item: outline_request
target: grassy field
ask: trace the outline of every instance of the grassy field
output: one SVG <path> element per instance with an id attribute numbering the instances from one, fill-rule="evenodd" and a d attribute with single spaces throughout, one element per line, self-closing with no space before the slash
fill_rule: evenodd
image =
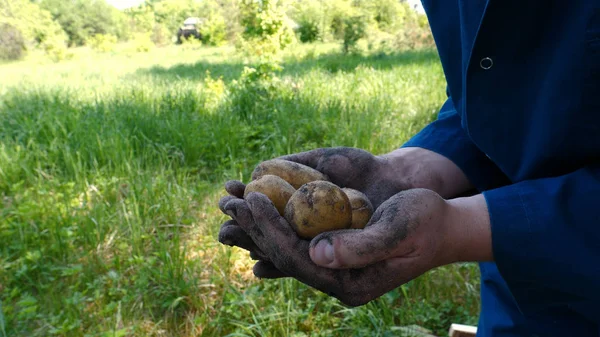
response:
<path id="1" fill-rule="evenodd" d="M 267 90 L 257 90 L 236 84 L 245 65 L 232 48 L 162 48 L 146 54 L 98 54 L 80 49 L 72 60 L 54 64 L 32 61 L 0 65 L 0 336 L 399 336 L 401 326 L 419 324 L 443 336 L 452 322 L 476 323 L 479 306 L 477 267 L 467 264 L 439 268 L 365 306 L 352 309 L 293 280 L 258 281 L 251 273 L 252 262 L 243 251 L 224 247 L 216 241 L 219 226 L 226 218 L 216 209 L 224 181 L 231 178 L 247 181 L 256 163 L 276 156 L 325 146 L 354 146 L 380 154 L 398 147 L 435 117 L 446 93 L 442 69 L 434 51 L 419 51 L 390 55 L 343 56 L 338 53 L 339 46 L 320 45 L 299 47 L 287 55 L 280 81 Z"/>

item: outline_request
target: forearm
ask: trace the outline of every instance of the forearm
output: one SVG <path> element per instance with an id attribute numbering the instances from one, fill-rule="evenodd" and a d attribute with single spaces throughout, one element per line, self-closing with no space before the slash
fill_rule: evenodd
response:
<path id="1" fill-rule="evenodd" d="M 463 194 L 474 188 L 465 175 L 457 165 L 447 158 L 441 155 L 429 150 L 417 147 L 405 147 L 378 157 L 382 163 L 381 174 L 385 181 L 389 181 L 393 185 L 397 186 L 398 192 L 403 189 L 410 188 L 423 188 L 432 190 L 439 194 L 444 198 L 452 198 Z"/>

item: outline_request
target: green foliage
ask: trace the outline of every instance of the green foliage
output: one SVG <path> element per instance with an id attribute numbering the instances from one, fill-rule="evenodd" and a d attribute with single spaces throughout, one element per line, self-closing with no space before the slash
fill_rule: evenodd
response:
<path id="1" fill-rule="evenodd" d="M 162 24 L 158 23 L 154 25 L 151 36 L 151 41 L 157 46 L 162 47 L 167 45 L 170 44 L 172 39 L 174 35 L 167 27 Z"/>
<path id="2" fill-rule="evenodd" d="M 243 0 L 241 9 L 242 17 L 241 21 L 244 28 L 243 39 L 240 44 L 242 51 L 251 58 L 255 66 L 245 68 L 239 82 L 234 80 L 232 92 L 232 101 L 237 102 L 232 105 L 234 114 L 247 117 L 247 111 L 255 106 L 264 104 L 270 101 L 276 83 L 279 79 L 275 74 L 282 69 L 281 64 L 281 52 L 294 41 L 294 35 L 287 16 L 282 5 L 276 0 Z"/>
<path id="3" fill-rule="evenodd" d="M 393 32 L 402 29 L 406 15 L 416 15 L 416 13 L 410 9 L 408 3 L 395 0 L 355 0 L 355 4 L 364 9 L 364 11 L 376 24 L 379 30 L 386 32 Z"/>
<path id="4" fill-rule="evenodd" d="M 227 32 L 227 26 L 224 18 L 222 15 L 215 13 L 210 16 L 210 18 L 203 23 L 200 29 L 200 32 L 202 36 L 202 40 L 205 45 L 214 46 L 218 46 L 222 45 L 226 42 Z"/>
<path id="5" fill-rule="evenodd" d="M 243 31 L 240 20 L 240 0 L 219 0 L 214 2 L 208 0 L 202 3 L 208 6 L 216 6 L 217 7 L 215 11 L 203 10 L 203 12 L 207 13 L 211 13 L 208 18 L 210 20 L 215 12 L 222 17 L 226 19 L 226 40 L 231 42 L 235 42 L 241 35 Z"/>
<path id="6" fill-rule="evenodd" d="M 140 6 L 127 9 L 124 12 L 128 18 L 129 22 L 129 29 L 132 34 L 139 33 L 147 33 L 152 31 L 156 21 L 154 12 L 153 12 L 151 7 L 147 6 Z"/>
<path id="7" fill-rule="evenodd" d="M 476 265 L 455 265 L 437 269 L 363 307 L 348 309 L 329 297 L 292 280 L 257 280 L 251 273 L 252 262 L 245 252 L 217 244 L 218 227 L 225 219 L 216 206 L 226 179 L 248 180 L 255 165 L 264 159 L 324 146 L 357 146 L 379 154 L 395 149 L 434 118 L 445 97 L 444 74 L 434 51 L 384 55 L 360 54 L 342 55 L 337 44 L 319 45 L 295 49 L 293 57 L 285 54 L 284 70 L 257 67 L 244 71 L 243 60 L 229 48 L 203 48 L 192 54 L 174 45 L 136 57 L 108 54 L 58 65 L 42 65 L 24 62 L 0 65 L 0 197 L 0 317 L 4 317 L 6 336 L 242 336 L 348 336 L 376 336 L 399 335 L 399 327 L 415 323 L 433 330 L 437 336 L 447 332 L 449 321 L 475 323 L 479 307 Z M 279 78 L 268 77 L 276 71 Z"/>
<path id="8" fill-rule="evenodd" d="M 242 0 L 241 5 L 241 23 L 244 28 L 243 37 L 246 41 L 245 46 L 247 51 L 254 55 L 277 55 L 295 41 L 293 31 L 290 25 L 290 21 L 286 14 L 283 5 L 277 0 Z"/>
<path id="9" fill-rule="evenodd" d="M 203 42 L 193 36 L 189 36 L 188 38 L 182 37 L 181 39 L 181 43 L 182 49 L 187 50 L 198 50 L 203 46 Z"/>
<path id="10" fill-rule="evenodd" d="M 94 50 L 101 52 L 110 52 L 114 50 L 117 40 L 116 36 L 108 34 L 96 34 L 89 38 L 86 42 L 87 45 Z"/>
<path id="11" fill-rule="evenodd" d="M 132 41 L 133 47 L 136 52 L 147 52 L 151 51 L 154 47 L 154 41 L 153 43 L 151 34 L 145 33 L 134 33 Z"/>
<path id="12" fill-rule="evenodd" d="M 40 6 L 49 11 L 52 15 L 53 19 L 60 23 L 61 26 L 68 36 L 68 42 L 70 46 L 80 46 L 85 44 L 89 37 L 98 34 L 109 34 L 122 38 L 127 34 L 123 31 L 122 16 L 123 14 L 103 0 L 75 0 L 71 1 L 57 0 L 41 0 Z"/>
<path id="13" fill-rule="evenodd" d="M 407 2 L 392 0 L 333 0 L 329 1 L 317 0 L 305 0 L 301 1 L 294 1 L 290 15 L 298 24 L 297 34 L 302 42 L 311 42 L 316 40 L 329 41 L 341 41 L 343 51 L 354 52 L 375 51 L 385 53 L 401 50 L 425 48 L 434 48 L 435 46 L 428 24 L 426 16 L 415 12 Z"/>
<path id="14" fill-rule="evenodd" d="M 310 43 L 315 42 L 321 38 L 321 31 L 318 23 L 314 21 L 306 20 L 300 22 L 298 28 L 299 38 L 301 42 L 306 43 Z"/>
<path id="15" fill-rule="evenodd" d="M 308 1 L 294 2 L 292 9 L 290 12 L 292 17 L 298 26 L 296 29 L 300 42 L 309 43 L 324 39 L 327 33 L 326 25 L 327 15 L 325 11 L 325 7 L 322 0 L 306 0 Z"/>
<path id="16" fill-rule="evenodd" d="M 169 0 L 165 1 L 158 1 L 150 4 L 149 6 L 154 13 L 156 22 L 164 26 L 170 32 L 175 33 L 182 24 L 185 19 L 189 17 L 200 17 L 204 16 L 200 11 L 200 7 L 197 1 L 191 0 Z"/>
<path id="17" fill-rule="evenodd" d="M 20 31 L 14 27 L 8 24 L 2 23 L 4 24 L 0 24 L 0 60 L 16 60 L 20 59 L 24 56 L 25 52 L 25 41 Z"/>
<path id="18" fill-rule="evenodd" d="M 334 39 L 342 40 L 344 39 L 345 31 L 346 24 L 348 19 L 357 16 L 359 13 L 359 8 L 354 7 L 351 0 L 334 0 L 328 3 L 326 9 L 329 14 L 329 17 L 327 21 L 330 31 Z"/>
<path id="19" fill-rule="evenodd" d="M 345 19 L 343 23 L 343 49 L 344 53 L 348 53 L 352 51 L 355 51 L 358 41 L 366 36 L 368 23 L 364 16 L 354 16 Z"/>
<path id="20" fill-rule="evenodd" d="M 357 146 L 379 154 L 394 150 L 433 119 L 445 97 L 444 73 L 433 50 L 398 54 L 341 54 L 337 44 L 305 46 L 284 54 L 284 70 L 257 67 L 244 71 L 244 61 L 230 48 L 205 47 L 191 53 L 175 45 L 132 57 L 117 54 L 91 55 L 92 59 L 77 59 L 57 65 L 41 65 L 30 61 L 0 65 L 0 235 L 0 317 L 4 317 L 6 336 L 296 336 L 375 336 L 399 335 L 398 327 L 415 323 L 433 330 L 437 336 L 447 332 L 448 321 L 474 323 L 479 309 L 477 265 L 455 265 L 437 269 L 363 307 L 348 309 L 329 297 L 292 280 L 257 280 L 252 274 L 252 262 L 247 253 L 217 243 L 218 226 L 227 218 L 215 206 L 223 194 L 222 183 L 229 179 L 248 180 L 255 165 L 264 159 L 325 146 Z"/>
<path id="21" fill-rule="evenodd" d="M 42 49 L 52 60 L 60 60 L 65 58 L 67 54 L 65 42 L 66 36 L 59 24 L 54 21 L 49 12 L 42 9 L 35 3 L 30 2 L 26 0 L 4 0 L 0 5 L 0 24 L 6 24 L 14 28 L 20 32 L 24 39 L 26 49 Z"/>

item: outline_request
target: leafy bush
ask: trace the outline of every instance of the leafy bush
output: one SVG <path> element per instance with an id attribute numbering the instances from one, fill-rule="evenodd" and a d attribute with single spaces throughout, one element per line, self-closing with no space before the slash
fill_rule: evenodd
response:
<path id="1" fill-rule="evenodd" d="M 128 17 L 129 29 L 132 35 L 130 38 L 134 38 L 135 33 L 144 33 L 152 31 L 156 21 L 157 21 L 154 13 L 150 7 L 146 6 L 141 6 L 139 7 L 135 7 L 124 10 L 125 15 Z"/>
<path id="2" fill-rule="evenodd" d="M 44 51 L 51 59 L 56 61 L 67 58 L 69 54 L 67 51 L 65 42 L 67 37 L 59 24 L 53 20 L 51 14 L 47 11 L 42 9 L 35 3 L 25 0 L 5 0 L 5 4 L 0 2 L 0 22 L 13 27 L 21 33 L 24 41 L 25 50 L 32 48 L 38 48 Z"/>
<path id="3" fill-rule="evenodd" d="M 56 43 L 53 42 L 51 43 L 44 44 L 43 49 L 47 57 L 51 60 L 55 62 L 63 61 L 72 59 L 74 55 L 64 44 Z"/>
<path id="4" fill-rule="evenodd" d="M 317 41 L 321 38 L 321 31 L 317 23 L 313 21 L 307 21 L 309 20 L 299 23 L 298 33 L 300 41 L 304 43 L 309 43 Z"/>
<path id="5" fill-rule="evenodd" d="M 86 41 L 87 45 L 94 50 L 101 52 L 110 52 L 114 50 L 117 41 L 117 37 L 109 34 L 95 34 Z"/>
<path id="6" fill-rule="evenodd" d="M 182 36 L 181 39 L 181 45 L 184 50 L 196 50 L 200 48 L 203 44 L 203 42 L 199 39 L 198 39 L 193 36 L 186 37 Z"/>
<path id="7" fill-rule="evenodd" d="M 329 31 L 333 38 L 337 40 L 343 40 L 345 33 L 345 24 L 348 18 L 353 17 L 358 14 L 358 9 L 351 4 L 353 3 L 349 0 L 333 0 L 335 1 L 328 2 L 326 10 L 329 14 L 327 19 L 327 23 Z"/>
<path id="8" fill-rule="evenodd" d="M 132 42 L 133 42 L 134 50 L 137 52 L 148 52 L 154 48 L 154 44 L 151 38 L 150 34 L 139 33 L 135 33 Z"/>
<path id="9" fill-rule="evenodd" d="M 358 41 L 366 36 L 367 29 L 368 23 L 364 16 L 353 16 L 344 20 L 343 29 L 343 49 L 344 53 L 348 53 L 355 50 Z"/>
<path id="10" fill-rule="evenodd" d="M 157 23 L 158 24 L 155 24 L 152 30 L 152 33 L 150 37 L 151 41 L 157 46 L 161 47 L 170 44 L 173 33 L 172 35 L 165 25 Z"/>
<path id="11" fill-rule="evenodd" d="M 206 21 L 205 21 L 201 27 L 200 32 L 202 36 L 202 40 L 204 44 L 212 46 L 219 46 L 224 44 L 226 40 L 227 30 L 227 26 L 224 17 L 219 14 L 215 13 Z"/>
<path id="12" fill-rule="evenodd" d="M 403 3 L 397 0 L 371 0 L 367 1 L 363 1 L 360 5 L 374 22 L 379 30 L 387 32 L 395 32 L 402 28 L 406 16 L 410 13 L 414 13 L 407 3 Z"/>
<path id="13" fill-rule="evenodd" d="M 25 41 L 20 31 L 16 28 L 8 24 L 0 24 L 0 60 L 16 60 L 21 59 L 24 55 L 26 51 L 25 46 Z"/>
<path id="14" fill-rule="evenodd" d="M 297 30 L 298 35 L 301 42 L 306 43 L 314 42 L 318 40 L 323 40 L 326 34 L 326 23 L 327 15 L 324 10 L 325 8 L 322 3 L 316 0 L 310 0 L 305 2 L 297 2 L 292 12 L 292 17 L 298 25 Z"/>
<path id="15" fill-rule="evenodd" d="M 176 32 L 186 18 L 191 17 L 195 17 L 202 13 L 200 9 L 199 1 L 191 0 L 169 0 L 167 1 L 155 1 L 148 5 L 154 14 L 156 22 L 164 26 L 169 32 Z"/>
<path id="16" fill-rule="evenodd" d="M 51 13 L 53 19 L 58 22 L 67 35 L 69 46 L 80 46 L 85 44 L 90 37 L 99 34 L 108 34 L 117 36 L 123 38 L 126 33 L 123 29 L 122 19 L 123 14 L 105 1 L 87 0 L 68 1 L 60 0 L 43 0 L 39 2 L 41 7 Z"/>
<path id="17" fill-rule="evenodd" d="M 241 5 L 241 23 L 244 28 L 243 37 L 247 43 L 242 45 L 252 54 L 259 55 L 269 54 L 274 55 L 278 53 L 294 42 L 295 38 L 290 23 L 290 21 L 278 0 L 264 0 L 260 1 L 250 0 L 242 0 Z"/>

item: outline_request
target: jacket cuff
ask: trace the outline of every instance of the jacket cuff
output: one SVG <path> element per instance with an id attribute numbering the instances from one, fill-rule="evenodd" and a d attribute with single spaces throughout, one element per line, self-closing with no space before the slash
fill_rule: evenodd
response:
<path id="1" fill-rule="evenodd" d="M 561 247 L 552 248 L 547 246 L 553 244 L 552 240 L 545 240 L 547 230 L 535 224 L 532 220 L 532 210 L 528 207 L 535 196 L 531 196 L 528 191 L 521 188 L 520 183 L 482 192 L 487 204 L 491 227 L 493 257 L 498 269 L 522 313 L 533 314 L 554 304 L 573 300 L 570 296 L 548 288 L 538 281 L 535 277 L 552 277 L 551 272 L 547 267 L 550 257 L 543 253 L 551 249 L 560 251 Z"/>

